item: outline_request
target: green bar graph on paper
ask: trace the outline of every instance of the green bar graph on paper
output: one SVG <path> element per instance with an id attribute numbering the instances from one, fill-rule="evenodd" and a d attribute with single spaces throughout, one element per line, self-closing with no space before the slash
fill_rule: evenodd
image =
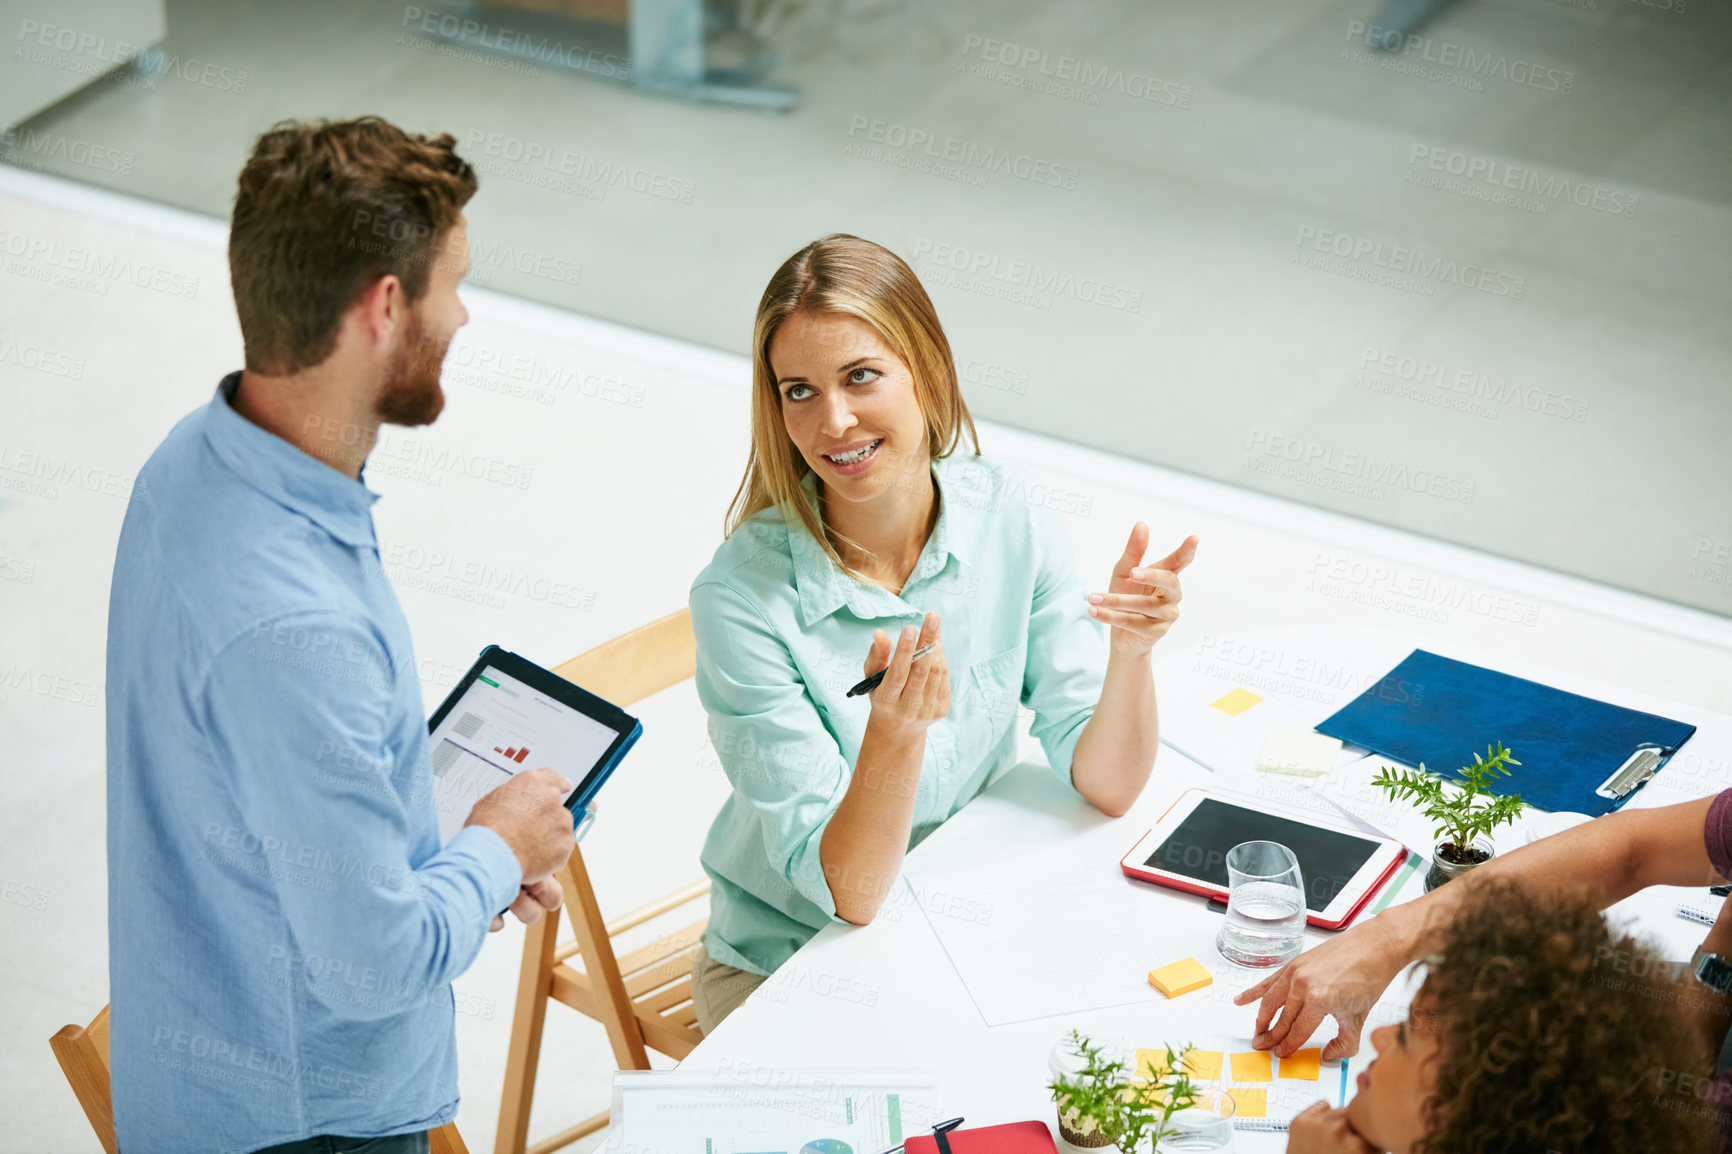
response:
<path id="1" fill-rule="evenodd" d="M 903 1134 L 900 1113 L 899 1094 L 892 1093 L 887 1096 L 888 1120 L 890 1138 L 893 1143 L 899 1143 L 903 1141 Z"/>

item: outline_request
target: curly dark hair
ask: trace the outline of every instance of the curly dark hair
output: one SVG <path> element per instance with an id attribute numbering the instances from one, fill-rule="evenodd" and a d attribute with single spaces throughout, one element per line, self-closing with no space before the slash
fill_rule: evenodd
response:
<path id="1" fill-rule="evenodd" d="M 388 273 L 397 275 L 411 304 L 422 296 L 444 239 L 480 183 L 472 167 L 455 153 L 453 135 L 412 135 L 373 115 L 346 121 L 280 122 L 260 136 L 239 178 L 228 249 L 232 285 L 249 371 L 288 375 L 324 361 L 334 347 L 342 315 L 366 288 Z"/>
<path id="2" fill-rule="evenodd" d="M 1534 894 L 1505 883 L 1483 887 L 1453 921 L 1442 955 L 1431 960 L 1415 1006 L 1438 1033 L 1436 1091 L 1424 1108 L 1426 1134 L 1414 1154 L 1508 1154 L 1551 1151 L 1560 1154 L 1702 1154 L 1717 1147 L 1717 1117 L 1703 1093 L 1713 1069 L 1704 1045 L 1683 1016 L 1702 999 L 1693 977 L 1637 939 L 1612 933 L 1591 894 L 1584 890 Z"/>

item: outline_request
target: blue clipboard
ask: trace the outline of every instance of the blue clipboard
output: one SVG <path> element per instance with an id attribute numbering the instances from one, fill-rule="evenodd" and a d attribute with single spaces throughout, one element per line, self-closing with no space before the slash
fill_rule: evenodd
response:
<path id="1" fill-rule="evenodd" d="M 1389 673 L 1345 707 L 1315 727 L 1317 731 L 1413 767 L 1420 764 L 1447 780 L 1457 780 L 1456 769 L 1500 740 L 1521 763 L 1499 782 L 1499 793 L 1520 794 L 1525 802 L 1541 810 L 1581 812 L 1596 817 L 1622 806 L 1695 731 L 1696 726 L 1616 705 L 1416 649 Z"/>

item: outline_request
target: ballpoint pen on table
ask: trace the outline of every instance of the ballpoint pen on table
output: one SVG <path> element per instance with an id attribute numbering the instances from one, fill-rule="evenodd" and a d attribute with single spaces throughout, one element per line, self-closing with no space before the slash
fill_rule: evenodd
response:
<path id="1" fill-rule="evenodd" d="M 869 693 L 881 684 L 888 670 L 888 666 L 884 669 L 867 677 L 854 686 L 847 692 L 846 697 L 852 697 Z M 910 660 L 918 659 L 930 653 L 937 646 L 936 642 L 916 649 Z"/>
<path id="2" fill-rule="evenodd" d="M 944 1142 L 942 1136 L 961 1125 L 965 1118 L 959 1116 L 933 1125 L 932 1129 L 935 1135 L 940 1137 L 940 1143 Z M 905 1149 L 905 1144 L 898 1144 L 883 1152 L 883 1154 L 901 1154 Z"/>

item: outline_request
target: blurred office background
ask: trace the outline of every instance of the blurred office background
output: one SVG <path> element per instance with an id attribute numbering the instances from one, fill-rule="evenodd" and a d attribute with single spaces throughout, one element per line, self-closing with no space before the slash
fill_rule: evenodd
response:
<path id="1" fill-rule="evenodd" d="M 920 271 L 946 320 L 975 412 L 989 418 L 1720 613 L 1732 608 L 1728 368 L 1732 312 L 1732 7 L 1721 0 L 1390 0 L 1252 0 L 1238 4 L 1136 0 L 653 0 L 661 25 L 638 35 L 662 56 L 634 60 L 626 0 L 226 2 L 222 0 L 6 0 L 6 99 L 22 112 L 30 90 L 80 89 L 12 130 L 3 156 L 19 164 L 222 218 L 250 141 L 276 118 L 380 114 L 412 130 L 454 133 L 483 176 L 469 214 L 476 255 L 472 284 L 742 354 L 758 292 L 779 260 L 817 234 L 849 230 L 893 247 Z M 712 97 L 664 79 L 701 48 Z M 111 73 L 125 40 L 156 47 Z"/>
<path id="2" fill-rule="evenodd" d="M 278 119 L 379 114 L 415 132 L 451 132 L 482 175 L 470 217 L 472 318 L 446 359 L 447 414 L 429 430 L 387 430 L 369 468 L 383 557 L 411 624 L 429 710 L 487 643 L 552 664 L 676 608 L 715 545 L 745 449 L 744 363 L 754 305 L 775 265 L 814 236 L 846 230 L 889 245 L 913 263 L 937 302 L 988 451 L 1034 466 L 1051 484 L 1037 499 L 1066 513 L 1083 573 L 1105 575 L 1133 519 L 1150 520 L 1158 544 L 1204 538 L 1166 653 L 1253 628 L 1364 626 L 1578 677 L 1732 713 L 1731 489 L 1732 7 L 1723 0 L 1239 0 L 528 0 L 490 5 L 386 0 L 0 0 L 0 745 L 11 757 L 0 807 L 0 969 L 9 980 L 0 1101 L 18 1149 L 97 1149 L 45 1040 L 106 1000 L 102 688 L 108 579 L 130 480 L 166 432 L 241 361 L 222 248 L 236 175 L 257 135 Z M 625 909 L 697 876 L 697 848 L 727 788 L 689 685 L 643 705 L 647 736 L 608 792 L 586 850 L 605 908 Z M 512 925 L 457 984 L 465 1140 L 490 1150 L 522 937 Z M 598 1027 L 556 1010 L 549 1019 L 533 1138 L 606 1107 L 612 1057 Z M 1724 761 L 1679 759 L 1648 788 L 1685 800 L 1732 784 Z"/>

